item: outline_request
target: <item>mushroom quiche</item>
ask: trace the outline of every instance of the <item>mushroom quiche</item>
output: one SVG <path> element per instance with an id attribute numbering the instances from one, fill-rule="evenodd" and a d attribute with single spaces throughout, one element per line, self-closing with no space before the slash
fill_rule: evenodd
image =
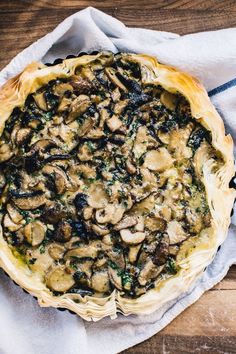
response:
<path id="1" fill-rule="evenodd" d="M 223 122 L 212 105 L 204 89 L 194 78 L 171 67 L 159 64 L 155 58 L 144 55 L 101 53 L 67 59 L 56 65 L 48 66 L 38 63 L 32 63 L 20 74 L 6 83 L 0 90 L 0 172 L 1 206 L 0 265 L 20 286 L 37 298 L 41 306 L 50 306 L 69 309 L 87 320 L 97 320 L 107 316 L 116 317 L 117 311 L 126 314 L 149 314 L 188 290 L 212 260 L 219 246 L 225 238 L 230 221 L 230 214 L 235 194 L 228 184 L 234 173 L 233 160 L 233 144 L 230 136 L 225 136 Z"/>

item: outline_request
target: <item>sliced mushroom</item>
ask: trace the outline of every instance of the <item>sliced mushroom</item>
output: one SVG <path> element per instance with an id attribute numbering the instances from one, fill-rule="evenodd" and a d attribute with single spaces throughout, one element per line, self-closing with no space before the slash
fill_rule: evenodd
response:
<path id="1" fill-rule="evenodd" d="M 109 119 L 110 115 L 110 114 L 107 109 L 103 108 L 102 108 L 100 112 L 100 116 L 99 127 L 102 128 L 103 128 L 105 121 L 107 121 Z"/>
<path id="2" fill-rule="evenodd" d="M 111 94 L 111 99 L 112 97 L 113 102 L 118 102 L 120 99 L 121 95 L 118 87 L 116 87 Z"/>
<path id="3" fill-rule="evenodd" d="M 56 243 L 52 243 L 48 248 L 48 252 L 51 257 L 55 260 L 57 260 L 62 259 L 64 254 L 66 250 L 64 246 L 60 244 Z"/>
<path id="4" fill-rule="evenodd" d="M 87 208 L 84 208 L 83 212 L 83 216 L 85 220 L 88 220 L 92 217 L 93 213 L 93 208 L 89 207 L 85 207 Z"/>
<path id="5" fill-rule="evenodd" d="M 166 226 L 166 221 L 164 219 L 157 217 L 154 215 L 152 216 L 150 216 L 146 217 L 144 223 L 146 228 L 153 232 L 154 231 L 164 231 L 164 230 Z"/>
<path id="6" fill-rule="evenodd" d="M 53 90 L 55 94 L 59 96 L 63 96 L 67 91 L 73 91 L 73 86 L 69 83 L 62 83 L 64 82 L 60 83 L 54 86 Z"/>
<path id="7" fill-rule="evenodd" d="M 47 111 L 48 109 L 47 103 L 45 97 L 44 93 L 46 92 L 40 92 L 42 93 L 37 93 L 33 95 L 35 101 L 38 107 L 44 111 Z"/>
<path id="8" fill-rule="evenodd" d="M 101 236 L 105 236 L 106 235 L 110 232 L 109 229 L 101 225 L 92 224 L 91 229 L 92 227 L 92 229 L 95 233 L 96 234 Z"/>
<path id="9" fill-rule="evenodd" d="M 177 245 L 173 245 L 169 247 L 169 254 L 172 255 L 176 256 L 179 250 L 179 247 Z"/>
<path id="10" fill-rule="evenodd" d="M 71 105 L 71 98 L 63 97 L 61 100 L 57 110 L 59 111 L 57 112 L 62 112 L 68 110 Z"/>
<path id="11" fill-rule="evenodd" d="M 11 148 L 9 144 L 2 143 L 0 146 L 0 162 L 3 162 L 9 160 L 13 155 L 13 150 L 12 152 Z"/>
<path id="12" fill-rule="evenodd" d="M 132 209 L 133 212 L 135 213 L 144 215 L 144 214 L 152 211 L 154 207 L 156 202 L 154 194 L 151 194 L 140 202 L 135 204 Z"/>
<path id="13" fill-rule="evenodd" d="M 66 217 L 66 210 L 64 209 L 63 208 L 61 204 L 57 202 L 56 202 L 51 205 L 45 207 L 42 214 L 42 219 L 47 223 L 52 224 L 56 224 L 64 218 Z"/>
<path id="14" fill-rule="evenodd" d="M 106 121 L 106 123 L 109 129 L 113 132 L 117 130 L 121 127 L 123 123 L 122 122 L 118 117 L 117 115 L 114 115 Z"/>
<path id="15" fill-rule="evenodd" d="M 108 256 L 111 261 L 122 270 L 125 269 L 126 264 L 124 255 L 123 250 L 119 249 L 117 250 L 111 249 L 109 248 Z M 103 240 L 104 242 L 104 237 Z"/>
<path id="16" fill-rule="evenodd" d="M 77 155 L 81 162 L 82 161 L 89 161 L 91 160 L 93 155 L 88 145 L 86 143 L 82 145 L 79 149 L 78 155 Z"/>
<path id="17" fill-rule="evenodd" d="M 92 274 L 92 269 L 94 262 L 94 260 L 89 260 L 90 259 L 86 260 L 82 260 L 81 262 L 78 263 L 77 261 L 77 264 L 79 271 L 83 272 L 86 276 L 87 277 L 87 281 L 89 280 L 89 283 L 90 283 L 90 279 Z M 87 283 L 87 285 L 92 285 L 90 284 L 89 284 Z"/>
<path id="18" fill-rule="evenodd" d="M 130 263 L 134 263 L 136 262 L 139 251 L 142 245 L 140 244 L 136 246 L 132 246 L 129 248 L 129 252 L 128 256 L 129 260 Z"/>
<path id="19" fill-rule="evenodd" d="M 138 220 L 136 216 L 127 216 L 125 217 L 119 222 L 115 225 L 114 230 L 117 230 L 118 231 L 122 229 L 126 229 L 133 226 L 137 224 Z"/>
<path id="20" fill-rule="evenodd" d="M 72 101 L 69 114 L 65 121 L 67 122 L 65 123 L 69 123 L 71 122 L 77 118 L 86 111 L 91 104 L 91 102 L 89 96 L 85 95 L 80 95 L 73 101 Z"/>
<path id="21" fill-rule="evenodd" d="M 49 165 L 45 165 L 42 170 L 43 173 L 52 177 L 53 175 L 54 179 L 55 188 L 58 194 L 62 194 L 65 192 L 68 182 L 67 177 L 64 171 L 59 167 L 51 165 L 47 164 Z"/>
<path id="22" fill-rule="evenodd" d="M 157 148 L 159 144 L 158 143 L 156 139 L 151 135 L 150 136 L 150 132 L 147 127 L 142 125 L 138 128 L 134 144 L 133 151 L 136 159 L 138 159 L 142 156 L 143 156 L 147 149 L 153 148 Z"/>
<path id="23" fill-rule="evenodd" d="M 120 205 L 113 204 L 109 204 L 103 209 L 101 209 L 97 210 L 95 216 L 98 223 L 102 224 L 106 223 L 110 223 L 114 225 L 119 222 L 122 218 L 125 211 L 124 207 L 123 207 Z"/>
<path id="24" fill-rule="evenodd" d="M 126 162 L 126 167 L 127 171 L 131 174 L 135 174 L 136 172 L 136 168 L 133 163 L 132 163 L 130 159 L 129 158 Z"/>
<path id="25" fill-rule="evenodd" d="M 8 213 L 4 215 L 3 223 L 4 227 L 8 229 L 9 231 L 13 232 L 19 230 L 22 226 L 22 224 L 20 223 L 14 223 L 10 217 Z"/>
<path id="26" fill-rule="evenodd" d="M 188 159 L 192 157 L 193 153 L 191 147 L 188 147 L 187 144 L 193 127 L 192 124 L 188 124 L 186 127 L 182 128 L 175 129 L 170 132 L 170 141 L 168 146 L 168 150 L 172 152 L 173 152 L 174 157 L 179 161 L 183 160 L 184 159 Z"/>
<path id="27" fill-rule="evenodd" d="M 110 246 L 113 244 L 111 236 L 111 234 L 108 234 L 104 236 L 102 240 L 105 245 Z"/>
<path id="28" fill-rule="evenodd" d="M 105 70 L 104 70 L 109 79 L 111 80 L 114 85 L 119 87 L 122 91 L 127 92 L 127 89 L 121 82 L 117 77 L 116 75 L 116 71 L 112 68 L 105 68 Z"/>
<path id="29" fill-rule="evenodd" d="M 23 210 L 32 210 L 37 208 L 45 204 L 47 200 L 44 193 L 40 191 L 33 191 L 35 192 L 23 193 L 14 193 L 14 195 L 12 198 L 15 205 L 19 208 Z"/>
<path id="30" fill-rule="evenodd" d="M 143 216 L 137 216 L 137 223 L 134 228 L 137 232 L 138 231 L 143 232 L 144 230 L 144 220 Z"/>
<path id="31" fill-rule="evenodd" d="M 8 205 L 7 203 L 7 210 L 12 221 L 17 224 L 18 223 L 20 223 L 23 219 L 23 217 L 13 205 L 9 203 Z"/>
<path id="32" fill-rule="evenodd" d="M 29 138 L 32 132 L 33 131 L 29 128 L 22 128 L 18 130 L 16 136 L 16 144 L 21 145 Z"/>
<path id="33" fill-rule="evenodd" d="M 141 286 L 145 286 L 149 280 L 157 278 L 158 275 L 160 274 L 164 267 L 163 265 L 158 267 L 153 263 L 151 259 L 148 259 L 140 273 L 138 277 L 138 281 Z"/>
<path id="34" fill-rule="evenodd" d="M 88 200 L 87 200 L 90 207 L 97 209 L 103 208 L 107 205 L 108 201 L 108 196 L 106 192 L 102 183 L 93 183 L 90 189 L 89 194 Z M 98 222 L 100 223 L 99 220 Z"/>
<path id="35" fill-rule="evenodd" d="M 188 208 L 187 207 L 186 214 L 186 218 L 189 224 L 190 228 L 190 232 L 197 233 L 199 233 L 201 230 L 203 226 L 203 220 L 201 214 L 196 212 L 197 211 L 192 210 Z"/>
<path id="36" fill-rule="evenodd" d="M 167 234 L 164 234 L 164 235 L 160 240 L 155 250 L 152 260 L 154 264 L 160 266 L 166 263 L 169 253 L 169 238 Z"/>
<path id="37" fill-rule="evenodd" d="M 122 290 L 122 279 L 120 275 L 118 275 L 118 271 L 117 270 L 110 267 L 109 266 L 108 271 L 109 278 L 111 282 L 118 290 Z"/>
<path id="38" fill-rule="evenodd" d="M 53 148 L 57 147 L 57 145 L 53 140 L 49 139 L 39 139 L 41 140 L 37 140 L 31 147 L 30 153 L 35 152 L 44 152 L 48 151 Z"/>
<path id="39" fill-rule="evenodd" d="M 182 226 L 178 221 L 174 220 L 173 220 L 169 222 L 167 226 L 167 233 L 169 237 L 170 241 L 170 245 L 176 244 L 181 242 L 187 239 L 188 237 Z"/>
<path id="40" fill-rule="evenodd" d="M 67 221 L 63 220 L 61 221 L 60 221 L 58 225 L 54 236 L 55 240 L 59 241 L 60 242 L 66 242 L 70 240 L 72 236 L 72 229 L 71 225 Z"/>
<path id="41" fill-rule="evenodd" d="M 140 243 L 143 242 L 146 236 L 147 235 L 143 232 L 137 232 L 133 233 L 128 229 L 124 229 L 120 231 L 120 235 L 122 240 L 127 244 L 131 245 L 135 245 Z"/>
<path id="42" fill-rule="evenodd" d="M 72 274 L 68 274 L 65 269 L 65 266 L 57 266 L 51 270 L 46 276 L 46 284 L 48 288 L 54 291 L 60 292 L 64 292 L 69 290 L 75 283 L 74 279 Z"/>
<path id="43" fill-rule="evenodd" d="M 105 134 L 103 130 L 99 127 L 97 128 L 92 129 L 87 133 L 87 137 L 88 139 L 92 139 L 96 140 L 101 138 L 105 136 Z"/>
<path id="44" fill-rule="evenodd" d="M 153 171 L 160 172 L 165 170 L 171 167 L 173 163 L 173 160 L 166 148 L 162 147 L 157 150 L 151 150 L 147 152 L 144 163 L 144 166 Z"/>
<path id="45" fill-rule="evenodd" d="M 46 232 L 46 226 L 41 222 L 37 220 L 38 221 L 34 221 L 28 224 L 24 227 L 24 235 L 28 243 L 29 243 L 33 246 L 37 246 L 43 242 Z"/>
<path id="46" fill-rule="evenodd" d="M 94 290 L 98 292 L 103 293 L 109 292 L 110 288 L 109 277 L 107 272 L 105 271 L 101 272 L 98 272 L 94 273 L 91 279 L 91 286 Z"/>
<path id="47" fill-rule="evenodd" d="M 87 257 L 92 258 L 96 258 L 98 253 L 98 248 L 92 245 L 87 245 L 83 247 L 78 247 L 71 250 L 70 250 L 66 253 L 64 258 L 67 259 L 71 257 L 76 258 L 82 258 Z"/>

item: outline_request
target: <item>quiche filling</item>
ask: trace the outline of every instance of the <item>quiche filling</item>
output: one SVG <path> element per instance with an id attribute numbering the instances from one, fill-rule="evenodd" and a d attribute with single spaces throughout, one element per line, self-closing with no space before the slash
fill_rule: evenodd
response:
<path id="1" fill-rule="evenodd" d="M 206 155 L 220 165 L 221 159 L 212 146 L 210 133 L 192 117 L 189 104 L 181 94 L 173 94 L 154 84 L 144 84 L 142 77 L 142 67 L 124 55 L 107 53 L 103 59 L 78 67 L 74 75 L 66 79 L 58 78 L 29 95 L 23 107 L 16 107 L 7 121 L 0 141 L 1 222 L 5 238 L 14 255 L 22 260 L 32 272 L 37 272 L 50 291 L 57 295 L 69 293 L 99 297 L 108 296 L 115 288 L 125 297 L 138 297 L 154 287 L 161 279 L 171 277 L 178 273 L 178 255 L 186 240 L 192 237 L 198 237 L 202 231 L 211 225 L 211 217 L 202 181 L 202 154 Z"/>

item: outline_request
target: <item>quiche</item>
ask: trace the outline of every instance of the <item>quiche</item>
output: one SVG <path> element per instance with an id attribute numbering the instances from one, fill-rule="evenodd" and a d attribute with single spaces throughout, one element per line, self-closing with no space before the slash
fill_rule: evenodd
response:
<path id="1" fill-rule="evenodd" d="M 87 320 L 98 320 L 106 316 L 115 318 L 118 312 L 125 314 L 149 314 L 189 290 L 210 263 L 227 234 L 235 193 L 228 185 L 234 174 L 232 137 L 225 135 L 223 122 L 211 103 L 205 90 L 198 81 L 187 74 L 160 63 L 153 57 L 126 53 L 101 52 L 96 54 L 67 59 L 50 66 L 39 63 L 31 63 L 17 76 L 9 80 L 0 90 L 0 200 L 1 204 L 0 265 L 9 276 L 24 289 L 37 298 L 40 305 L 69 309 Z"/>

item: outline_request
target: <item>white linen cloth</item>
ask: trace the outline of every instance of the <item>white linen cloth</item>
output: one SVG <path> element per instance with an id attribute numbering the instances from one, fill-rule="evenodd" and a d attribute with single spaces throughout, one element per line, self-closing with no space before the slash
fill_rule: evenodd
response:
<path id="1" fill-rule="evenodd" d="M 32 297 L 26 294 L 0 271 L 0 354 L 93 354 L 110 354 L 119 352 L 144 340 L 158 332 L 187 307 L 197 300 L 203 292 L 212 287 L 225 276 L 230 266 L 236 262 L 236 219 L 235 225 L 231 225 L 227 239 L 211 264 L 196 285 L 186 294 L 151 315 L 145 316 L 132 316 L 126 317 L 119 315 L 116 320 L 104 319 L 96 323 L 85 322 L 78 317 L 65 312 L 60 312 L 54 309 L 40 308 Z M 176 34 L 133 28 L 128 28 L 121 22 L 93 8 L 88 8 L 71 16 L 62 22 L 56 29 L 21 52 L 0 72 L 0 85 L 23 69 L 26 64 L 34 60 L 41 60 L 45 62 L 53 62 L 55 58 L 63 58 L 70 54 L 76 54 L 81 51 L 88 51 L 106 49 L 114 52 L 121 51 L 143 53 L 154 55 L 163 63 L 170 64 L 190 73 L 199 78 L 209 91 L 236 77 L 236 29 L 231 29 L 187 35 L 181 37 Z M 225 121 L 228 132 L 236 137 L 236 90 L 234 86 L 227 90 L 212 96 L 212 100 L 221 114 Z"/>

